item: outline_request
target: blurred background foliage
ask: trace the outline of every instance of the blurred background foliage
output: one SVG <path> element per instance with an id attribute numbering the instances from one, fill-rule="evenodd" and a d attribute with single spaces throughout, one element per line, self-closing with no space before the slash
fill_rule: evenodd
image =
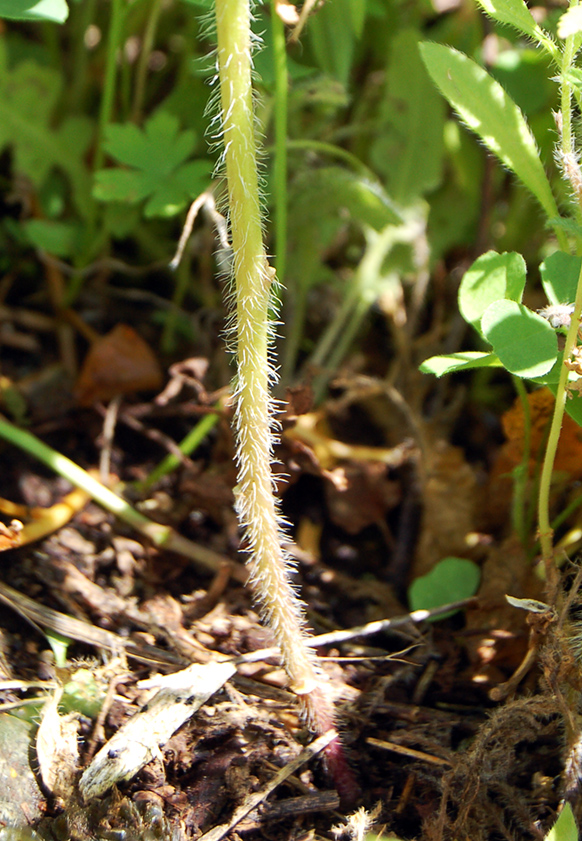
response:
<path id="1" fill-rule="evenodd" d="M 287 43 L 288 105 L 277 99 L 271 16 L 276 4 L 256 6 L 254 27 L 264 46 L 256 55 L 259 122 L 267 146 L 264 163 L 267 247 L 279 258 L 272 226 L 273 127 L 278 109 L 288 107 L 288 176 L 283 200 L 287 211 L 287 244 L 282 296 L 281 359 L 284 386 L 306 372 L 316 377 L 321 397 L 330 378 L 370 336 L 377 349 L 359 368 L 406 380 L 429 353 L 458 349 L 462 336 L 455 330 L 456 290 L 463 271 L 485 249 L 520 251 L 532 266 L 544 258 L 549 237 L 536 204 L 455 118 L 429 78 L 419 55 L 418 42 L 426 39 L 455 46 L 486 66 L 526 113 L 558 195 L 563 190 L 553 168 L 555 86 L 545 57 L 506 27 L 495 26 L 468 0 L 330 0 L 314 9 L 298 39 Z M 215 280 L 212 223 L 198 222 L 181 266 L 174 274 L 168 269 L 190 202 L 211 186 L 218 153 L 213 142 L 211 2 L 175 0 L 74 0 L 65 24 L 4 21 L 0 41 L 0 173 L 1 184 L 0 261 L 5 300 L 42 297 L 42 266 L 57 266 L 64 279 L 58 307 L 73 307 L 83 320 L 103 331 L 118 320 L 117 290 L 140 290 L 148 298 L 147 318 L 168 362 L 194 352 L 209 354 L 208 331 L 219 332 L 223 308 L 220 283 Z M 557 12 L 540 8 L 535 12 L 551 30 Z M 110 302 L 100 315 L 95 314 L 96 291 Z"/>

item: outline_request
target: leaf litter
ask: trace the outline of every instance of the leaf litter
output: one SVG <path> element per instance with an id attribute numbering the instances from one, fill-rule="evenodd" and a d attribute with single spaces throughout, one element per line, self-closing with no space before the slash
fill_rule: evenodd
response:
<path id="1" fill-rule="evenodd" d="M 505 473 L 520 460 L 519 417 L 509 412 L 504 421 L 509 442 L 488 474 L 451 441 L 450 427 L 414 421 L 413 401 L 404 410 L 381 381 L 351 374 L 337 381 L 333 397 L 314 414 L 308 387 L 293 394 L 278 455 L 289 481 L 280 484 L 285 514 L 295 526 L 297 574 L 316 635 L 323 635 L 322 667 L 336 695 L 342 735 L 361 788 L 359 809 L 372 816 L 373 829 L 406 838 L 536 839 L 553 823 L 561 796 L 569 796 L 577 813 L 576 715 L 569 697 L 580 681 L 568 640 L 575 614 L 532 617 L 510 605 L 504 596 L 543 601 L 543 585 L 532 571 L 529 555 L 510 533 Z M 247 591 L 229 575 L 228 563 L 211 574 L 188 559 L 145 543 L 92 503 L 81 500 L 64 521 L 42 514 L 61 503 L 70 489 L 12 451 L 6 453 L 6 495 L 28 507 L 18 510 L 26 527 L 36 517 L 48 525 L 24 547 L 11 537 L 8 505 L 0 598 L 4 606 L 0 643 L 7 681 L 0 698 L 13 711 L 23 699 L 34 702 L 38 716 L 46 698 L 14 681 L 45 682 L 49 698 L 36 741 L 36 758 L 43 781 L 44 805 L 24 819 L 42 837 L 100 838 L 123 831 L 126 838 L 300 838 L 355 837 L 367 821 L 338 801 L 298 712 L 268 632 L 260 626 Z M 160 442 L 146 434 L 156 428 L 173 441 L 216 400 L 188 376 L 162 401 L 121 403 L 120 410 L 140 419 L 141 428 L 118 425 L 111 447 L 112 464 L 139 506 L 225 559 L 236 558 L 238 540 L 231 513 L 233 478 L 228 406 L 205 443 L 177 470 L 140 497 L 137 489 L 160 456 Z M 405 598 L 408 585 L 453 555 L 479 566 L 482 579 L 476 600 L 449 618 L 427 622 L 424 612 L 408 618 Z M 148 709 L 143 682 L 157 675 L 161 684 L 186 671 L 222 668 L 232 677 L 221 689 L 222 678 L 197 712 L 142 727 Z M 102 423 L 98 413 L 83 406 L 34 430 L 81 463 L 93 464 Z M 88 786 L 95 749 L 107 767 L 119 760 L 119 742 L 142 756 L 127 773 L 108 775 L 113 787 Z M 556 507 L 570 494 L 579 450 L 575 431 L 567 437 Z M 100 686 L 101 713 L 88 715 L 77 671 L 87 671 Z M 70 640 L 66 667 L 54 665 L 44 633 L 63 635 Z"/>

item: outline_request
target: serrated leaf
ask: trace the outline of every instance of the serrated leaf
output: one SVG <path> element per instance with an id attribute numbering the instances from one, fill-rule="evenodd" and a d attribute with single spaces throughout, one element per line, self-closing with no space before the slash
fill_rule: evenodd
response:
<path id="1" fill-rule="evenodd" d="M 540 266 L 540 270 L 544 291 L 550 303 L 555 305 L 574 302 L 576 296 L 576 292 L 582 266 L 582 258 L 558 251 L 548 256 Z"/>
<path id="2" fill-rule="evenodd" d="M 388 192 L 395 201 L 403 206 L 413 204 L 420 195 L 439 186 L 442 177 L 443 139 L 443 130 L 445 118 L 444 104 L 434 87 L 418 52 L 418 32 L 409 28 L 400 32 L 394 37 L 386 76 L 386 88 L 381 111 L 381 123 L 372 150 L 372 160 L 376 170 L 386 177 Z"/>
<path id="3" fill-rule="evenodd" d="M 510 300 L 498 300 L 491 304 L 484 313 L 481 324 L 482 332 L 506 369 L 517 376 L 529 378 L 543 375 L 552 368 L 557 358 L 558 350 L 556 334 L 547 321 L 522 305 Z"/>
<path id="4" fill-rule="evenodd" d="M 427 610 L 467 598 L 475 594 L 478 588 L 481 575 L 479 567 L 473 562 L 464 558 L 448 557 L 438 562 L 429 573 L 414 580 L 408 590 L 408 596 L 409 606 L 411 611 L 423 609 Z M 440 620 L 454 614 L 456 610 L 439 617 Z"/>
<path id="5" fill-rule="evenodd" d="M 499 159 L 518 177 L 537 199 L 549 218 L 559 216 L 550 185 L 540 160 L 534 138 L 521 111 L 497 82 L 481 67 L 465 55 L 449 47 L 424 41 L 420 46 L 421 54 L 430 75 L 441 92 L 466 124 Z"/>
<path id="6" fill-rule="evenodd" d="M 69 11 L 67 4 L 64 0 L 0 0 L 0 18 L 28 21 L 46 21 L 60 23 L 64 23 L 68 17 Z"/>
<path id="7" fill-rule="evenodd" d="M 111 125 L 106 129 L 105 148 L 108 153 L 129 168 L 114 167 L 102 170 L 95 174 L 94 196 L 102 201 L 114 201 L 135 204 L 147 199 L 144 212 L 147 217 L 168 217 L 177 214 L 187 203 L 204 189 L 211 174 L 211 163 L 207 160 L 188 161 L 196 146 L 196 134 L 190 130 L 181 131 L 177 117 L 159 109 L 147 122 L 143 130 L 133 124 Z"/>
<path id="8" fill-rule="evenodd" d="M 481 319 L 486 309 L 496 300 L 507 299 L 521 303 L 526 280 L 526 264 L 521 254 L 514 252 L 505 252 L 501 254 L 493 251 L 489 251 L 477 258 L 463 276 L 459 289 L 458 299 L 460 312 L 465 320 L 472 325 L 477 331 L 481 333 Z"/>
<path id="9" fill-rule="evenodd" d="M 472 351 L 466 351 L 445 355 L 435 356 L 426 360 L 420 365 L 419 370 L 423 373 L 432 374 L 438 377 L 455 372 L 474 368 L 491 367 L 500 367 L 501 363 L 496 355 L 492 353 L 488 353 Z"/>

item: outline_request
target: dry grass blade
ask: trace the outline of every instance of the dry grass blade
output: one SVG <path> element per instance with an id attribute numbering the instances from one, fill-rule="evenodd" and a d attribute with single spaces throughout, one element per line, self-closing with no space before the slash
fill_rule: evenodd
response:
<path id="1" fill-rule="evenodd" d="M 336 730 L 331 730 L 316 739 L 295 758 L 284 767 L 270 780 L 268 784 L 258 791 L 248 796 L 246 800 L 236 809 L 230 821 L 215 827 L 200 837 L 198 841 L 220 841 L 224 836 L 265 799 L 273 791 L 302 765 L 320 752 L 336 738 L 337 734 Z"/>

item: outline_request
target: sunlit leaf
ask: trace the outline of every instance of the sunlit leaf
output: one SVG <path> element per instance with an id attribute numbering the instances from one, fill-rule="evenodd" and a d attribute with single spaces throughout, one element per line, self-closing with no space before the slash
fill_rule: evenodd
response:
<path id="1" fill-rule="evenodd" d="M 495 300 L 506 299 L 521 302 L 526 280 L 526 265 L 522 256 L 514 252 L 500 254 L 492 250 L 478 257 L 464 275 L 459 290 L 459 309 L 465 320 L 480 332 L 483 313 Z"/>
<path id="2" fill-rule="evenodd" d="M 441 92 L 466 124 L 501 161 L 519 178 L 538 200 L 549 218 L 558 217 L 557 207 L 546 175 L 540 160 L 534 138 L 521 111 L 500 85 L 481 67 L 465 55 L 447 46 L 426 42 L 420 45 L 421 55 L 433 80 Z"/>
<path id="3" fill-rule="evenodd" d="M 491 304 L 484 313 L 481 324 L 483 334 L 489 342 L 505 368 L 510 372 L 521 377 L 536 377 L 547 373 L 554 365 L 558 352 L 557 337 L 555 332 L 546 320 L 522 305 L 510 300 L 498 300 Z"/>

